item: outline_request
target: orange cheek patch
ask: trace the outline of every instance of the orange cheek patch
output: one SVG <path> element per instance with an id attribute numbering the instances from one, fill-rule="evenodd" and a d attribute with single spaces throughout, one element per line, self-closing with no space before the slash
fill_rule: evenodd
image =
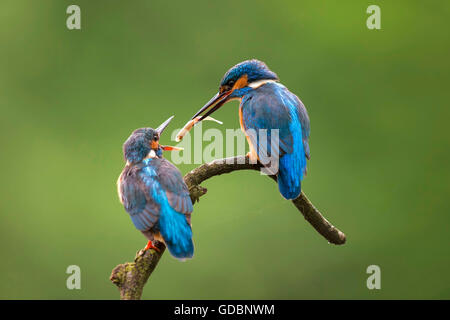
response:
<path id="1" fill-rule="evenodd" d="M 158 149 L 158 147 L 159 143 L 156 141 L 152 141 L 151 144 L 151 148 L 154 149 Z"/>
<path id="2" fill-rule="evenodd" d="M 248 82 L 248 78 L 247 73 L 240 78 L 238 79 L 233 87 L 232 91 L 243 88 L 243 87 L 247 86 Z"/>

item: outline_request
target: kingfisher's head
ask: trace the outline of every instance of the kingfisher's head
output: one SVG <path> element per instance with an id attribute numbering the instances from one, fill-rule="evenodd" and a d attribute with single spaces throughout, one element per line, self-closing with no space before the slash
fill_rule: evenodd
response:
<path id="1" fill-rule="evenodd" d="M 154 157 L 162 158 L 162 151 L 180 150 L 180 148 L 173 147 L 169 146 L 164 146 L 159 144 L 160 136 L 164 130 L 168 125 L 173 118 L 173 115 L 156 129 L 150 128 L 141 128 L 134 131 L 126 141 L 123 146 L 123 151 L 125 160 L 130 163 L 137 163 L 141 161 L 146 158 L 156 158 Z"/>
<path id="2" fill-rule="evenodd" d="M 200 121 L 210 115 L 228 101 L 238 98 L 242 98 L 246 94 L 258 87 L 260 85 L 267 81 L 279 81 L 278 77 L 274 72 L 270 70 L 264 62 L 254 59 L 239 63 L 228 70 L 223 77 L 220 83 L 219 92 L 204 106 L 193 116 L 193 119 L 201 115 Z"/>

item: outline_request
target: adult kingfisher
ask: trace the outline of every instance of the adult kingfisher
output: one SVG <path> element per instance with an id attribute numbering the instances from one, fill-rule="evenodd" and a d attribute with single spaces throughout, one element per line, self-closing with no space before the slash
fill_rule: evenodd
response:
<path id="1" fill-rule="evenodd" d="M 160 145 L 159 142 L 161 134 L 173 118 L 173 115 L 156 129 L 148 128 L 142 128 L 135 130 L 123 145 L 123 152 L 126 164 L 118 180 L 118 191 L 120 200 L 126 210 L 129 214 L 135 227 L 143 233 L 148 240 L 145 250 L 152 248 L 157 250 L 152 241 L 156 240 L 164 242 L 173 256 L 180 259 L 191 258 L 194 252 L 194 245 L 192 240 L 191 217 L 193 207 L 188 189 L 179 170 L 171 163 L 163 157 L 163 151 L 177 150 L 178 148 Z"/>
<path id="2" fill-rule="evenodd" d="M 217 110 L 228 101 L 236 99 L 240 100 L 239 115 L 241 128 L 246 135 L 250 150 L 248 155 L 252 161 L 261 160 L 262 156 L 278 160 L 277 170 L 270 174 L 276 174 L 280 193 L 287 199 L 295 199 L 301 194 L 301 182 L 306 172 L 306 160 L 310 158 L 310 151 L 308 141 L 310 133 L 310 121 L 306 108 L 297 96 L 280 83 L 277 75 L 263 62 L 254 59 L 242 62 L 234 66 L 226 72 L 220 83 L 219 92 L 196 113 L 192 118 L 196 123 L 204 119 Z M 278 141 L 273 142 L 272 135 L 276 135 L 274 129 L 278 129 Z"/>

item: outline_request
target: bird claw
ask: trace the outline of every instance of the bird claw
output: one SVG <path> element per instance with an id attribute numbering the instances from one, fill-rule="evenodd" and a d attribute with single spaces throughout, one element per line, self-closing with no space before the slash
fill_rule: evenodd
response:
<path id="1" fill-rule="evenodd" d="M 150 249 L 153 249 L 159 253 L 161 252 L 161 250 L 155 246 L 153 245 L 152 241 L 149 240 L 145 248 L 144 247 L 144 251 L 146 251 Z"/>

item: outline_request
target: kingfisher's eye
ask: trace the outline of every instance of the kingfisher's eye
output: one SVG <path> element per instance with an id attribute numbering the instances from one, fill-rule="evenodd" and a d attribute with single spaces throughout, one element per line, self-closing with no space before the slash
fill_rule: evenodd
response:
<path id="1" fill-rule="evenodd" d="M 227 85 L 228 86 L 228 90 L 231 90 L 233 87 L 235 83 L 235 81 L 231 80 L 230 80 Z"/>
<path id="2" fill-rule="evenodd" d="M 233 87 L 235 82 L 232 80 L 231 80 L 221 87 L 221 93 L 224 92 L 231 90 Z"/>
<path id="3" fill-rule="evenodd" d="M 153 139 L 154 141 L 158 141 L 159 139 L 160 138 L 156 135 L 154 135 Z"/>

